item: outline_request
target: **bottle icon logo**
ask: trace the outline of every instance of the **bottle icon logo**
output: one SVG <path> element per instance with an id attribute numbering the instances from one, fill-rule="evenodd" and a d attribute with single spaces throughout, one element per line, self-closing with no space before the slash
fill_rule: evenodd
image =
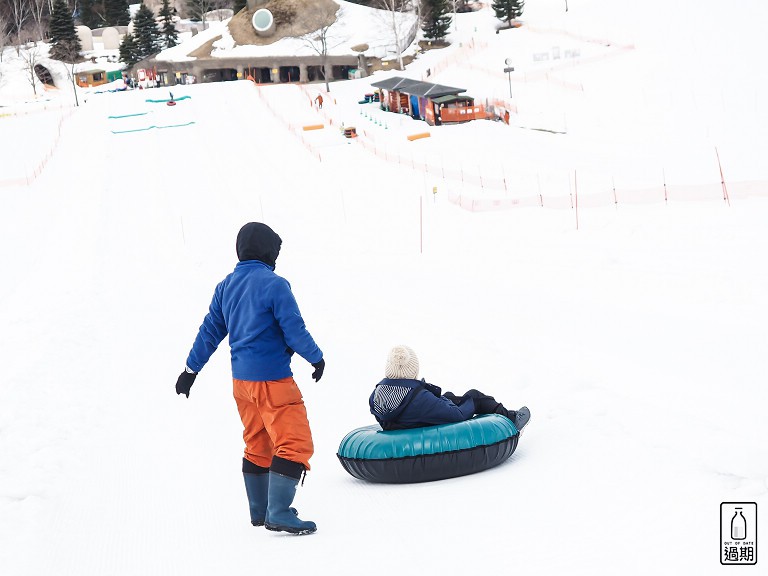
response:
<path id="1" fill-rule="evenodd" d="M 734 515 L 731 521 L 731 538 L 734 540 L 742 540 L 746 539 L 746 534 L 747 530 L 746 525 L 746 520 L 743 515 L 742 508 L 736 506 Z"/>
<path id="2" fill-rule="evenodd" d="M 757 547 L 758 527 L 757 502 L 722 502 L 720 506 L 720 564 L 725 565 L 757 565 Z"/>

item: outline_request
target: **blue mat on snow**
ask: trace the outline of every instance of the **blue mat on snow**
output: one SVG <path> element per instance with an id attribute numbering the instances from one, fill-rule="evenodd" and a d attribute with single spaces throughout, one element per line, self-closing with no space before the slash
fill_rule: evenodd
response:
<path id="1" fill-rule="evenodd" d="M 172 100 L 169 98 L 167 99 L 146 99 L 145 101 L 149 103 L 166 103 Z M 179 101 L 187 99 L 191 99 L 191 96 L 187 95 L 176 98 L 173 98 L 174 101 Z"/>
<path id="2" fill-rule="evenodd" d="M 117 131 L 115 130 L 110 131 L 114 134 L 118 134 L 136 132 L 146 131 L 154 129 L 160 129 L 173 128 L 184 127 L 189 126 L 195 124 L 194 120 L 186 123 L 181 124 L 167 125 L 161 126 L 153 125 L 145 127 L 133 129 Z"/>

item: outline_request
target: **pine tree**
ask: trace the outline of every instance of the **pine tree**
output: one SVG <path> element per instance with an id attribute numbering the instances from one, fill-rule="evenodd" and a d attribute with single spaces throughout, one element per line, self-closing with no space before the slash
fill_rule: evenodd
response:
<path id="1" fill-rule="evenodd" d="M 156 23 L 154 14 L 152 10 L 142 3 L 134 18 L 134 32 L 140 59 L 146 58 L 160 51 L 161 42 L 160 37 L 161 35 Z"/>
<path id="2" fill-rule="evenodd" d="M 110 26 L 124 26 L 130 24 L 130 13 L 128 0 L 104 0 L 104 13 L 105 25 Z"/>
<path id="3" fill-rule="evenodd" d="M 126 64 L 129 67 L 138 62 L 141 58 L 136 40 L 133 34 L 125 34 L 119 48 L 120 60 Z"/>
<path id="4" fill-rule="evenodd" d="M 163 4 L 159 14 L 162 19 L 162 37 L 164 38 L 165 46 L 169 48 L 178 45 L 178 34 L 173 21 L 173 10 L 170 6 L 169 0 L 163 0 Z"/>
<path id="5" fill-rule="evenodd" d="M 442 40 L 447 36 L 452 19 L 449 15 L 449 4 L 448 0 L 424 0 L 422 5 L 423 15 L 422 29 L 425 37 L 430 40 Z"/>
<path id="6" fill-rule="evenodd" d="M 522 15 L 524 8 L 524 0 L 494 0 L 491 4 L 497 18 L 508 23 L 511 27 L 511 22 Z"/>
<path id="7" fill-rule="evenodd" d="M 235 14 L 239 13 L 242 9 L 246 7 L 247 1 L 248 0 L 233 0 L 233 8 L 234 14 Z"/>
<path id="8" fill-rule="evenodd" d="M 52 11 L 49 26 L 51 47 L 50 52 L 51 58 L 65 62 L 73 63 L 79 60 L 82 47 L 78 36 L 77 35 L 73 18 L 68 6 L 66 0 L 55 0 Z"/>

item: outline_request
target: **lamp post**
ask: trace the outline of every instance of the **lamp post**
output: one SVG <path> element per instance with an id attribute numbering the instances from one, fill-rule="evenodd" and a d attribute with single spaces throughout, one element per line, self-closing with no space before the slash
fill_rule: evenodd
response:
<path id="1" fill-rule="evenodd" d="M 508 74 L 509 92 L 509 97 L 512 98 L 511 79 L 511 72 L 515 71 L 514 70 L 514 67 L 510 66 L 511 60 L 510 58 L 506 58 L 504 63 L 508 65 L 504 68 L 504 72 Z"/>

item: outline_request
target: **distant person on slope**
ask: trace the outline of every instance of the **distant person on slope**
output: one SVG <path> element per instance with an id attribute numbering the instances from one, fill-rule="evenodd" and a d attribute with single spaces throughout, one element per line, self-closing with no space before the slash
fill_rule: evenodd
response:
<path id="1" fill-rule="evenodd" d="M 443 395 L 439 387 L 418 379 L 419 361 L 414 351 L 409 346 L 399 345 L 390 349 L 385 368 L 385 378 L 377 384 L 369 399 L 370 411 L 384 430 L 392 430 L 422 427 L 470 420 L 476 414 L 501 414 L 513 422 L 518 431 L 522 431 L 530 418 L 530 410 L 524 406 L 517 410 L 508 410 L 492 397 L 472 388 L 460 397 L 448 392 Z"/>
<path id="2" fill-rule="evenodd" d="M 252 525 L 297 534 L 308 534 L 316 531 L 315 522 L 300 520 L 291 506 L 299 479 L 310 469 L 309 460 L 315 450 L 302 394 L 292 376 L 290 364 L 294 351 L 314 366 L 313 379 L 319 382 L 325 367 L 323 354 L 306 328 L 288 281 L 274 273 L 275 264 L 283 241 L 270 227 L 262 223 L 252 222 L 242 226 L 237 237 L 236 249 L 239 262 L 232 273 L 216 286 L 213 298 L 176 385 L 176 393 L 188 396 L 197 375 L 225 337 L 229 334 L 234 395 L 244 428 L 245 451 L 242 466 Z"/>

